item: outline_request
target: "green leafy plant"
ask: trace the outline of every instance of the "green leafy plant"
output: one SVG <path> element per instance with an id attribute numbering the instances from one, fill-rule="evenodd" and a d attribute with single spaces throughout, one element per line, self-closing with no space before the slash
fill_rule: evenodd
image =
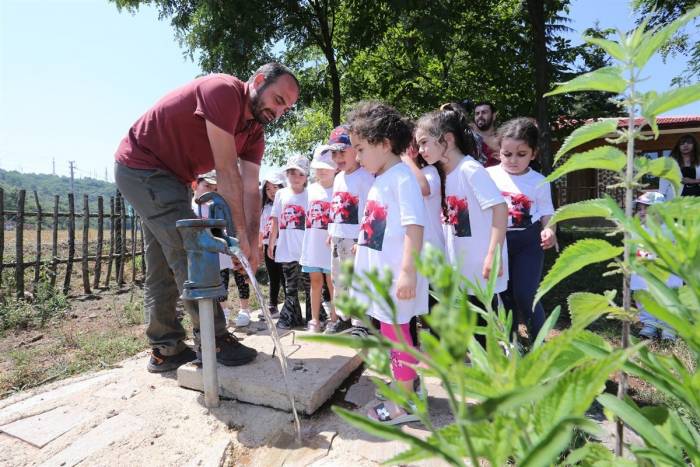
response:
<path id="1" fill-rule="evenodd" d="M 680 194 L 681 173 L 674 160 L 666 157 L 651 161 L 643 157 L 635 157 L 635 140 L 646 139 L 641 130 L 648 125 L 656 138 L 659 134 L 656 118 L 662 113 L 700 99 L 700 84 L 693 85 L 659 94 L 653 91 L 642 93 L 638 89 L 644 67 L 652 56 L 669 41 L 675 32 L 700 13 L 698 6 L 665 27 L 647 28 L 646 20 L 635 30 L 627 34 L 621 32 L 619 41 L 587 37 L 588 42 L 598 45 L 616 60 L 617 64 L 588 73 L 560 85 L 548 95 L 585 91 L 613 92 L 618 95 L 627 116 L 626 122 L 610 119 L 591 123 L 576 130 L 568 137 L 554 158 L 560 165 L 547 177 L 550 181 L 576 170 L 589 169 L 610 170 L 616 173 L 617 183 L 609 188 L 624 188 L 624 211 L 609 197 L 567 205 L 557 211 L 550 223 L 584 217 L 603 217 L 613 222 L 624 235 L 622 258 L 618 248 L 603 240 L 583 240 L 564 251 L 542 282 L 538 294 L 538 298 L 581 266 L 612 259 L 613 271 L 623 275 L 622 304 L 617 306 L 611 294 L 579 294 L 576 299 L 592 312 L 611 312 L 622 320 L 622 348 L 630 346 L 630 324 L 635 318 L 629 279 L 633 271 L 648 283 L 648 290 L 636 293 L 635 298 L 651 314 L 664 321 L 682 337 L 694 354 L 696 368 L 688 369 L 676 358 L 657 355 L 642 347 L 637 358 L 626 365 L 619 379 L 618 398 L 603 394 L 597 400 L 618 417 L 616 447 L 617 456 L 623 453 L 623 420 L 636 430 L 647 444 L 642 448 L 631 448 L 639 461 L 683 465 L 689 460 L 696 465 L 700 463 L 700 434 L 691 420 L 700 420 L 700 378 L 697 372 L 697 361 L 700 356 L 698 341 L 700 334 L 700 252 L 700 208 L 695 201 L 679 199 L 650 209 L 645 226 L 633 214 L 634 192 L 645 188 L 641 181 L 646 174 L 668 179 Z M 673 412 L 663 407 L 639 408 L 627 396 L 627 372 L 639 376 L 680 403 L 682 410 Z M 572 150 L 583 144 L 608 135 L 607 141 L 614 145 L 626 144 L 626 153 L 611 145 L 598 147 L 583 153 L 570 154 Z M 672 273 L 683 279 L 686 285 L 678 290 L 667 287 L 664 280 Z M 639 247 L 655 255 L 655 261 L 640 261 L 630 254 Z M 599 348 L 587 350 L 601 356 L 607 354 Z"/>
<path id="2" fill-rule="evenodd" d="M 503 308 L 491 309 L 491 299 L 497 266 L 485 290 L 469 282 L 433 250 L 428 249 L 417 263 L 419 272 L 429 278 L 438 302 L 428 321 L 440 336 L 439 340 L 423 330 L 419 336 L 421 352 L 405 343 L 391 343 L 374 329 L 366 340 L 342 336 L 312 336 L 307 339 L 360 348 L 367 366 L 385 378 L 390 378 L 389 349 L 394 348 L 411 354 L 421 363 L 416 368 L 421 378 L 438 377 L 446 391 L 454 422 L 437 428 L 432 425 L 427 403 L 416 395 L 387 385 L 381 378 L 374 381 L 383 395 L 403 407 L 411 400 L 422 423 L 432 432 L 425 440 L 335 406 L 333 410 L 350 423 L 383 438 L 405 441 L 410 448 L 387 462 L 401 464 L 436 456 L 453 465 L 485 461 L 492 465 L 635 465 L 699 463 L 700 377 L 697 372 L 700 332 L 700 207 L 684 199 L 650 209 L 646 228 L 632 214 L 633 197 L 644 175 L 667 178 L 679 190 L 681 173 L 673 160 L 650 161 L 634 157 L 634 140 L 642 138 L 642 125 L 649 125 L 658 136 L 657 115 L 700 97 L 700 87 L 695 86 L 660 94 L 639 92 L 637 88 L 643 66 L 681 25 L 700 13 L 700 6 L 665 28 L 647 30 L 646 23 L 615 41 L 598 37 L 586 39 L 604 50 L 619 62 L 561 84 L 550 95 L 582 91 L 614 93 L 627 112 L 626 125 L 615 119 L 597 121 L 576 130 L 568 137 L 555 157 L 558 164 L 549 181 L 581 168 L 612 170 L 618 176 L 614 187 L 626 189 L 623 209 L 610 196 L 565 206 L 554 214 L 551 223 L 586 217 L 603 217 L 613 222 L 624 237 L 621 248 L 601 239 L 582 239 L 565 250 L 543 280 L 536 300 L 577 270 L 597 262 L 610 262 L 611 272 L 623 274 L 621 304 L 615 291 L 573 293 L 568 300 L 572 326 L 548 340 L 544 340 L 558 318 L 559 308 L 553 311 L 527 354 L 522 355 L 507 334 L 513 319 Z M 649 290 L 635 297 L 654 315 L 668 322 L 687 343 L 695 357 L 695 368 L 687 368 L 675 356 L 658 356 L 630 337 L 630 323 L 635 317 L 629 281 L 633 271 L 649 282 Z M 618 457 L 599 443 L 590 442 L 571 448 L 576 433 L 597 433 L 597 426 L 584 416 L 595 400 L 618 418 L 616 454 L 623 454 L 623 421 L 640 434 L 646 445 L 631 448 L 637 462 Z M 678 408 L 639 407 L 625 395 L 627 373 L 643 378 L 676 402 Z M 390 311 L 395 309 L 390 290 L 391 277 L 377 272 L 358 277 L 348 270 L 347 283 Z M 614 349 L 603 339 L 585 328 L 606 313 L 622 321 L 622 348 Z M 348 296 L 339 300 L 337 306 L 372 328 L 362 305 Z M 626 152 L 610 145 L 572 156 L 571 151 L 583 144 L 608 135 L 611 145 L 626 144 Z M 610 375 L 622 369 L 618 397 L 604 393 L 604 386 Z M 639 246 L 656 255 L 655 261 L 639 262 L 630 253 Z M 664 277 L 676 273 L 687 285 L 676 290 L 665 287 Z M 466 300 L 467 293 L 478 297 L 483 306 L 477 308 Z M 482 333 L 486 339 L 485 349 L 473 337 Z M 477 315 L 482 315 L 488 324 L 477 327 Z"/>
<path id="3" fill-rule="evenodd" d="M 501 307 L 493 309 L 491 304 L 497 271 L 496 263 L 488 286 L 483 288 L 468 281 L 437 251 L 429 247 L 417 262 L 419 273 L 431 278 L 434 294 L 439 301 L 427 319 L 441 339 L 424 330 L 419 335 L 421 352 L 404 342 L 398 344 L 390 342 L 372 327 L 362 305 L 350 297 L 341 297 L 338 304 L 344 311 L 363 321 L 372 331 L 368 339 L 340 336 L 311 336 L 306 339 L 362 348 L 366 365 L 385 378 L 390 378 L 389 352 L 392 347 L 411 354 L 422 364 L 416 367 L 421 378 L 438 378 L 447 392 L 448 403 L 455 422 L 441 427 L 433 426 L 426 401 L 415 394 L 388 386 L 381 377 L 374 380 L 380 392 L 390 400 L 404 406 L 411 400 L 421 421 L 433 433 L 426 439 L 418 438 L 397 428 L 383 425 L 357 413 L 334 407 L 334 411 L 350 423 L 378 436 L 406 442 L 411 447 L 388 462 L 402 464 L 436 456 L 454 465 L 464 465 L 467 459 L 476 466 L 481 458 L 492 465 L 546 465 L 559 461 L 562 453 L 567 450 L 576 432 L 599 434 L 598 426 L 584 416 L 597 396 L 603 392 L 608 375 L 622 367 L 635 348 L 615 351 L 601 338 L 584 328 L 603 313 L 572 304 L 573 325 L 548 341 L 543 340 L 560 315 L 558 307 L 548 318 L 540 335 L 534 340 L 529 353 L 522 354 L 509 337 L 513 317 Z M 393 312 L 395 302 L 389 291 L 392 276 L 375 272 L 362 277 L 346 275 L 353 287 Z M 597 355 L 583 350 L 584 344 L 606 350 Z M 468 294 L 476 296 L 484 306 L 476 307 L 466 299 Z M 475 334 L 485 335 L 485 349 L 474 338 Z M 487 321 L 485 326 L 476 325 L 479 314 Z M 464 364 L 467 354 L 471 363 Z"/>

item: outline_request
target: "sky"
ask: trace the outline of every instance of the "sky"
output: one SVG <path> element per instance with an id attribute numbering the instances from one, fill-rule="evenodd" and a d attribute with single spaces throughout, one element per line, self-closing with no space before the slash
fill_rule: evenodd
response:
<path id="1" fill-rule="evenodd" d="M 52 174 L 55 161 L 55 174 L 69 175 L 69 161 L 75 161 L 77 176 L 112 180 L 113 154 L 119 142 L 133 122 L 161 96 L 199 75 L 201 70 L 189 57 L 185 57 L 168 20 L 159 20 L 156 9 L 145 6 L 135 15 L 121 11 L 105 0 L 0 0 L 0 140 L 0 169 Z M 578 44 L 582 31 L 599 20 L 602 27 L 631 28 L 633 23 L 626 0 L 573 0 L 570 13 L 572 36 Z M 643 89 L 666 90 L 674 76 L 685 68 L 685 57 L 664 62 L 657 58 L 646 68 L 650 79 L 642 85 Z M 675 115 L 700 114 L 700 102 L 668 113 Z M 263 165 L 263 174 L 271 169 Z"/>

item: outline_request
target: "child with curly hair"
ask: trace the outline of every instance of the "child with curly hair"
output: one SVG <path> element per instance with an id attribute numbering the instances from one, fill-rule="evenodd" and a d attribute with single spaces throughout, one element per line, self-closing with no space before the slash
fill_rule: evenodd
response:
<path id="1" fill-rule="evenodd" d="M 366 102 L 358 105 L 349 115 L 350 135 L 360 163 L 368 172 L 377 175 L 368 193 L 366 205 L 361 223 L 354 269 L 358 275 L 371 271 L 384 271 L 388 268 L 392 273 L 390 293 L 395 300 L 395 314 L 356 290 L 352 294 L 367 305 L 367 314 L 378 321 L 381 334 L 392 341 L 414 346 L 410 331 L 410 323 L 413 318 L 428 311 L 428 284 L 426 279 L 417 273 L 414 258 L 421 251 L 426 214 L 422 194 L 416 178 L 410 168 L 400 160 L 412 139 L 412 124 L 394 109 L 384 104 L 373 102 Z M 409 353 L 391 349 L 391 366 L 394 379 L 407 391 L 414 392 L 414 382 L 417 376 L 414 366 L 417 362 Z M 385 400 L 369 410 L 368 416 L 386 424 L 398 424 L 418 420 L 411 405 L 402 407 Z"/>

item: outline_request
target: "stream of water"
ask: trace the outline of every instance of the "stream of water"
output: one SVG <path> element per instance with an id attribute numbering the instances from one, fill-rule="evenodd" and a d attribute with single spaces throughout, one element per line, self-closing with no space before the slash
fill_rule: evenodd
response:
<path id="1" fill-rule="evenodd" d="M 277 329 L 273 321 L 261 290 L 249 263 L 244 255 L 239 255 L 237 251 L 233 253 L 243 266 L 250 280 L 250 284 L 255 292 L 263 313 L 275 347 L 277 356 L 280 362 L 285 387 L 291 406 L 295 424 L 295 429 L 296 439 L 300 446 L 302 445 L 301 436 L 301 429 L 300 420 L 296 409 L 294 397 L 290 387 L 288 376 L 288 365 L 286 356 L 283 349 Z"/>

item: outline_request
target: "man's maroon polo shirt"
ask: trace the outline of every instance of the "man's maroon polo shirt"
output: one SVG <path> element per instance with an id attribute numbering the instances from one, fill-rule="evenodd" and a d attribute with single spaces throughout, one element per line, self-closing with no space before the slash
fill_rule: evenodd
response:
<path id="1" fill-rule="evenodd" d="M 212 74 L 195 80 L 167 94 L 134 123 L 116 151 L 115 158 L 118 163 L 134 169 L 163 169 L 172 173 L 184 183 L 193 182 L 198 175 L 214 169 L 214 159 L 207 135 L 205 119 L 234 136 L 239 159 L 260 165 L 264 150 L 264 135 L 262 125 L 255 121 L 244 119 L 244 111 L 249 104 L 250 98 L 247 84 L 232 76 L 224 74 Z"/>

